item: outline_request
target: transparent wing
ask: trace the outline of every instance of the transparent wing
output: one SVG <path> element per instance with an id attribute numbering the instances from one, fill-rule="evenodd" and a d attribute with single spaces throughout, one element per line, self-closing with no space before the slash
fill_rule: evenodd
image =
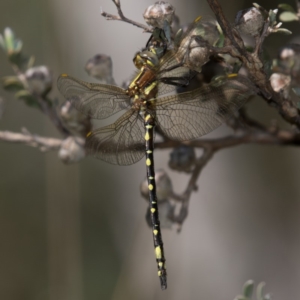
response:
<path id="1" fill-rule="evenodd" d="M 145 155 L 144 136 L 144 126 L 143 119 L 137 111 L 131 109 L 119 118 L 115 123 L 95 130 L 86 138 L 86 147 L 88 154 L 112 164 L 123 165 L 128 165 L 133 164 L 141 159 Z"/>
<path id="2" fill-rule="evenodd" d="M 187 84 L 191 78 L 191 72 L 189 68 L 182 66 L 177 66 L 180 62 L 176 57 L 175 51 L 169 50 L 162 58 L 160 61 L 160 70 L 157 76 L 159 82 L 158 89 L 158 96 L 169 93 L 176 92 L 178 86 L 182 85 Z M 170 81 L 174 83 L 170 85 Z"/>
<path id="3" fill-rule="evenodd" d="M 250 87 L 249 85 L 238 80 L 229 80 L 219 87 L 213 84 L 188 92 L 156 99 L 156 118 L 157 124 L 165 135 L 172 139 L 182 141 L 196 139 L 208 133 L 218 127 L 237 111 L 240 107 L 244 105 L 248 98 L 255 93 L 255 89 Z"/>
<path id="4" fill-rule="evenodd" d="M 130 103 L 130 98 L 123 89 L 116 86 L 83 82 L 77 79 L 67 75 L 61 75 L 58 79 L 57 85 L 59 90 L 64 97 L 73 104 L 74 107 L 82 113 L 92 118 L 103 119 L 108 117 L 128 107 Z"/>

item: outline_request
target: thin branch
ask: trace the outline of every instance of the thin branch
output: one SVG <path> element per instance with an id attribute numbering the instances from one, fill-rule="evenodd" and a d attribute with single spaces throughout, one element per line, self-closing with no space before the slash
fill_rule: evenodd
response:
<path id="1" fill-rule="evenodd" d="M 3 141 L 15 143 L 21 143 L 31 147 L 35 147 L 40 149 L 42 151 L 55 151 L 59 149 L 63 141 L 62 139 L 43 137 L 33 134 L 29 133 L 26 129 L 22 129 L 23 133 L 18 133 L 7 131 L 0 131 L 0 141 Z"/>
<path id="2" fill-rule="evenodd" d="M 196 185 L 198 178 L 200 175 L 203 169 L 212 157 L 216 150 L 212 150 L 214 149 L 209 147 L 208 148 L 204 148 L 204 152 L 203 153 L 197 160 L 195 164 L 195 167 L 193 171 L 189 181 L 186 189 L 182 196 L 182 202 L 179 214 L 178 215 L 173 217 L 172 221 L 178 223 L 179 226 L 177 230 L 179 232 L 181 231 L 182 225 L 185 219 L 187 218 L 188 214 L 188 209 L 191 195 L 193 191 L 197 190 L 197 185 Z"/>
<path id="3" fill-rule="evenodd" d="M 101 15 L 105 17 L 107 21 L 108 20 L 116 20 L 125 22 L 133 25 L 143 29 L 145 33 L 146 32 L 152 33 L 152 29 L 143 24 L 139 23 L 125 17 L 122 11 L 121 7 L 120 0 L 112 0 L 116 7 L 118 11 L 118 16 L 107 13 L 103 11 L 102 10 Z"/>
<path id="4" fill-rule="evenodd" d="M 65 127 L 58 115 L 56 110 L 54 106 L 50 106 L 48 103 L 47 99 L 44 97 L 36 95 L 33 95 L 37 100 L 40 106 L 41 111 L 50 118 L 50 119 L 55 126 L 60 132 L 64 137 L 71 135 L 70 131 Z"/>

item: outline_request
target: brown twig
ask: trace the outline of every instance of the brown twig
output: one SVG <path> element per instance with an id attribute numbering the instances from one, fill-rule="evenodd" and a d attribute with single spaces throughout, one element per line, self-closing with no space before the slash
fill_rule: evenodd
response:
<path id="1" fill-rule="evenodd" d="M 105 17 L 108 20 L 116 20 L 125 22 L 133 25 L 143 29 L 145 33 L 146 32 L 152 33 L 152 29 L 149 27 L 140 23 L 134 21 L 125 17 L 122 11 L 121 7 L 120 0 L 112 0 L 116 7 L 118 11 L 118 16 L 107 13 L 103 11 L 102 10 L 101 15 Z"/>

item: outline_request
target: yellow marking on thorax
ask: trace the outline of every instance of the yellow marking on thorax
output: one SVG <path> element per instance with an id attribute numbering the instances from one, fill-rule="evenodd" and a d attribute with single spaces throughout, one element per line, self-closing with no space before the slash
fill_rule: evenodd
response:
<path id="1" fill-rule="evenodd" d="M 151 213 L 153 213 L 157 210 L 154 208 L 152 208 L 150 209 Z"/>
<path id="2" fill-rule="evenodd" d="M 60 77 L 68 77 L 68 74 L 64 73 L 60 75 L 62 76 Z"/>
<path id="3" fill-rule="evenodd" d="M 148 115 L 145 117 L 145 121 L 148 121 L 151 117 L 152 116 Z"/>
<path id="4" fill-rule="evenodd" d="M 91 136 L 92 132 L 93 131 L 91 131 L 87 133 L 86 137 L 87 137 Z"/>
<path id="5" fill-rule="evenodd" d="M 157 83 L 156 81 L 151 84 L 151 85 L 144 89 L 144 93 L 145 95 L 149 95 L 152 90 L 156 87 Z"/>
<path id="6" fill-rule="evenodd" d="M 155 254 L 157 259 L 161 259 L 162 257 L 161 247 L 159 246 L 158 245 L 155 249 Z"/>
<path id="7" fill-rule="evenodd" d="M 156 236 L 158 234 L 158 230 L 154 229 L 156 230 L 153 230 L 153 234 Z"/>
<path id="8" fill-rule="evenodd" d="M 163 262 L 159 262 L 158 265 L 160 268 L 163 268 Z"/>
<path id="9" fill-rule="evenodd" d="M 149 166 L 151 165 L 151 161 L 148 157 L 146 160 L 146 165 Z"/>
<path id="10" fill-rule="evenodd" d="M 149 184 L 148 186 L 149 190 L 153 190 L 153 188 L 154 188 L 152 184 Z"/>

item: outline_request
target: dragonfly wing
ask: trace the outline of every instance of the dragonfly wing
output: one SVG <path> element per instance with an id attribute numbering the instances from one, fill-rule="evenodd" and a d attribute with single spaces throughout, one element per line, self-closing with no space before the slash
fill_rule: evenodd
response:
<path id="1" fill-rule="evenodd" d="M 130 97 L 126 94 L 125 90 L 116 86 L 84 82 L 67 75 L 61 75 L 58 79 L 57 85 L 59 90 L 64 97 L 73 104 L 74 107 L 82 113 L 92 118 L 99 119 L 104 119 L 128 107 L 130 103 Z"/>
<path id="2" fill-rule="evenodd" d="M 119 118 L 115 123 L 95 130 L 88 135 L 86 142 L 86 149 L 88 154 L 112 164 L 123 165 L 128 165 L 133 164 L 141 159 L 145 153 L 145 145 L 143 144 L 144 138 L 144 126 L 143 119 L 137 111 L 131 109 Z"/>
<path id="3" fill-rule="evenodd" d="M 238 80 L 228 80 L 225 84 L 218 86 L 211 84 L 207 86 L 185 93 L 158 98 L 156 105 L 156 116 L 157 124 L 165 135 L 172 139 L 183 141 L 195 139 L 200 137 L 210 132 L 222 124 L 240 108 L 244 105 L 248 98 L 255 93 L 255 89 L 250 87 L 246 82 L 243 83 Z"/>
<path id="4" fill-rule="evenodd" d="M 170 50 L 161 58 L 160 63 L 160 70 L 158 74 L 157 78 L 159 82 L 158 89 L 158 96 L 169 93 L 176 92 L 178 87 L 184 85 L 188 83 L 192 76 L 190 69 L 184 66 L 177 66 L 180 62 L 176 57 L 175 51 Z M 174 82 L 171 85 L 168 81 Z"/>

